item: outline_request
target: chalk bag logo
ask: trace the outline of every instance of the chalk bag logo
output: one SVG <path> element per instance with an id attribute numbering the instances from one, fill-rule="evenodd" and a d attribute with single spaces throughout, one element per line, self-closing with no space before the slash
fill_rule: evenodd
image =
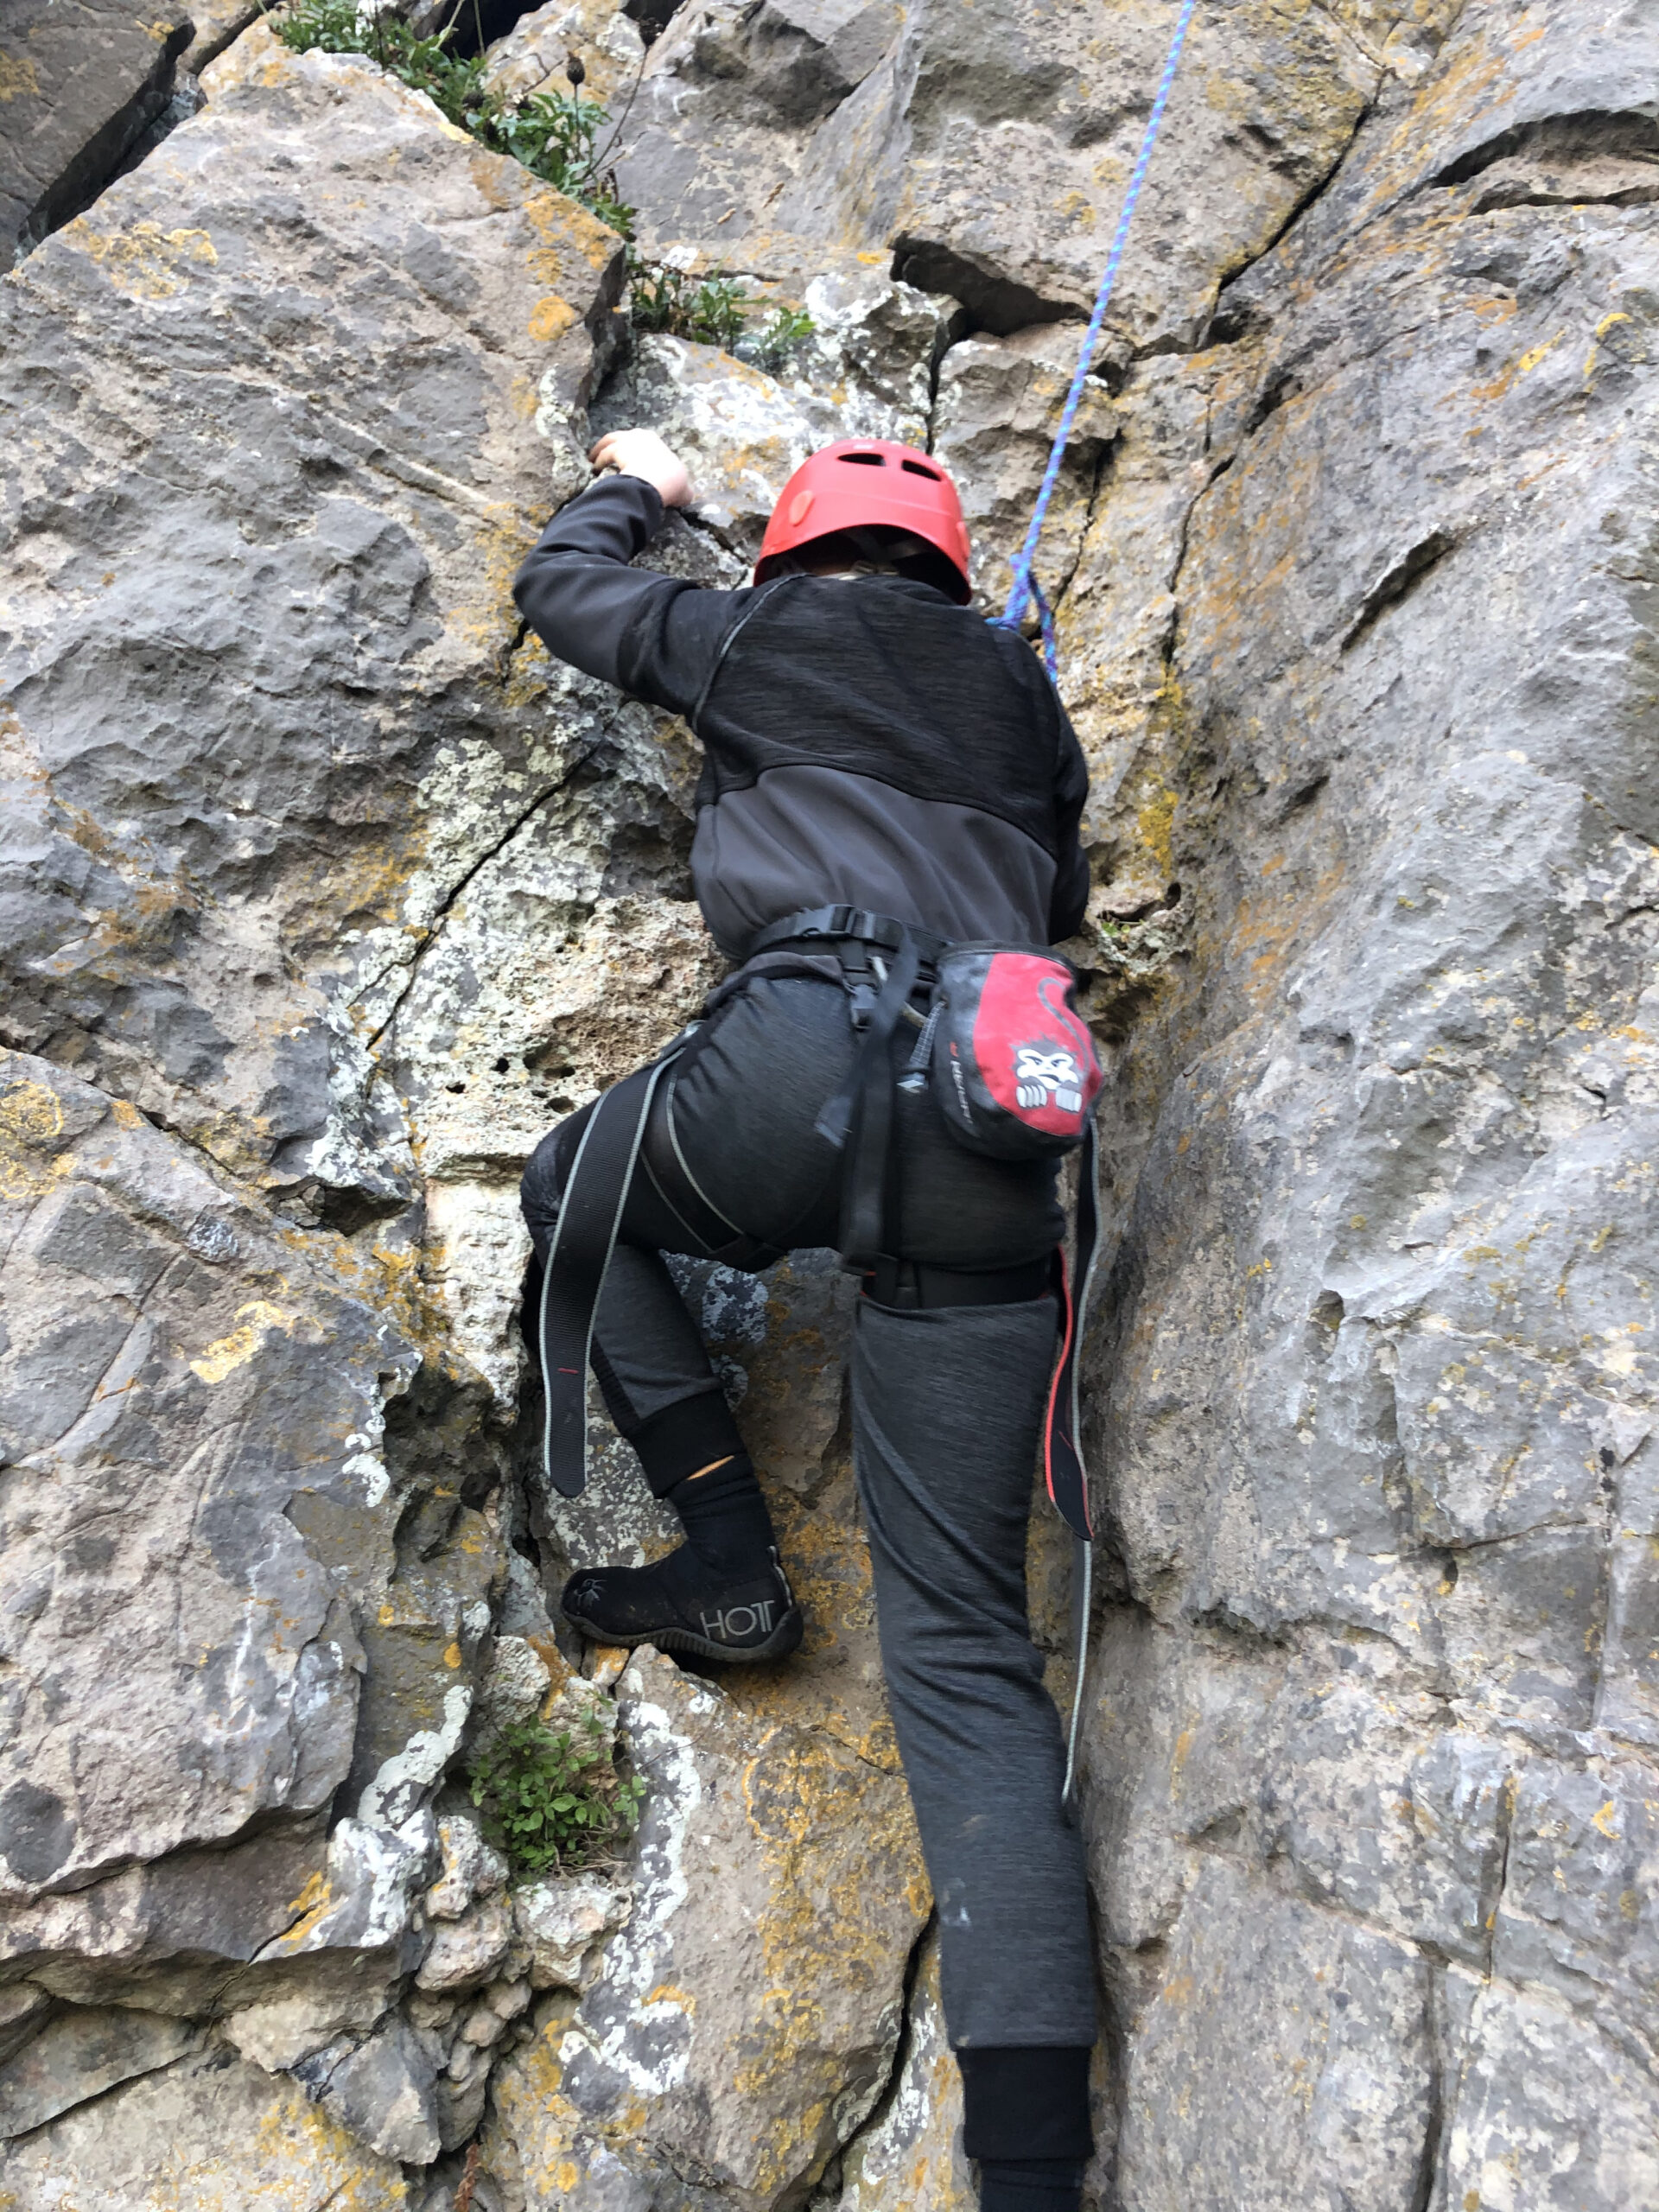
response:
<path id="1" fill-rule="evenodd" d="M 1052 1102 L 1065 1113 L 1077 1113 L 1083 1108 L 1082 1072 L 1077 1056 L 1065 1049 L 1051 1049 L 1045 1042 L 1019 1046 L 1014 1056 L 1014 1074 L 1018 1105 L 1026 1110 L 1039 1109 Z"/>

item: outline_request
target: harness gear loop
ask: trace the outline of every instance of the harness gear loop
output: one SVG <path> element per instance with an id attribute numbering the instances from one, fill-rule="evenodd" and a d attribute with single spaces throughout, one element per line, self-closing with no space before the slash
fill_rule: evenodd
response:
<path id="1" fill-rule="evenodd" d="M 1081 1439 L 1080 1348 L 1099 1250 L 1098 1135 L 1092 1116 L 1086 1126 L 1079 1168 L 1077 1208 L 1076 1294 L 1065 1299 L 1065 1338 L 1052 1380 L 1045 1434 L 1045 1476 L 1050 1498 L 1074 1532 L 1071 1603 L 1075 1677 L 1061 1803 L 1067 1805 L 1074 1800 L 1077 1744 L 1089 1651 L 1092 1588 L 1092 1527 Z"/>
<path id="2" fill-rule="evenodd" d="M 1110 246 L 1105 267 L 1023 544 L 1014 563 L 1013 586 L 1002 615 L 989 618 L 993 625 L 1018 631 L 1030 603 L 1036 603 L 1041 624 L 1044 659 L 1052 680 L 1058 683 L 1058 665 L 1052 615 L 1033 573 L 1035 554 L 1116 280 L 1133 217 L 1160 129 L 1197 0 L 1182 0 L 1173 37 Z"/>

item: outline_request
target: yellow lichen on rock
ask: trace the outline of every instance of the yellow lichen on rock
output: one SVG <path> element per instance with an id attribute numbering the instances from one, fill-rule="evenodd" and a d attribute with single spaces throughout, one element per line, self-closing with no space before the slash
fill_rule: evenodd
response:
<path id="1" fill-rule="evenodd" d="M 192 1371 L 210 1386 L 215 1386 L 255 1356 L 264 1337 L 272 1331 L 292 1332 L 299 1317 L 296 1313 L 262 1300 L 251 1302 L 237 1310 L 238 1328 L 205 1347 L 198 1357 L 189 1362 Z"/>
<path id="2" fill-rule="evenodd" d="M 551 344 L 564 334 L 579 319 L 579 311 L 568 302 L 556 295 L 549 294 L 537 301 L 531 308 L 527 327 L 531 338 L 539 344 Z"/>
<path id="3" fill-rule="evenodd" d="M 73 1154 L 48 1149 L 63 1132 L 64 1120 L 60 1099 L 45 1085 L 25 1079 L 0 1088 L 0 1199 L 12 1205 L 28 1205 L 41 1196 L 73 1169 Z"/>
<path id="4" fill-rule="evenodd" d="M 194 270 L 213 266 L 219 258 L 208 232 L 179 226 L 164 231 L 157 222 L 143 219 L 124 232 L 99 232 L 86 218 L 79 218 L 63 234 L 102 270 L 114 288 L 136 300 L 156 302 L 181 292 Z"/>
<path id="5" fill-rule="evenodd" d="M 38 71 L 30 57 L 0 54 L 0 104 L 10 104 L 14 99 L 39 97 L 41 90 Z"/>

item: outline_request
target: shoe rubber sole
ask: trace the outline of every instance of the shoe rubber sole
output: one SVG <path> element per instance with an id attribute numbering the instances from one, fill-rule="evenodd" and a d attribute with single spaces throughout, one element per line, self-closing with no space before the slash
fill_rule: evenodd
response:
<path id="1" fill-rule="evenodd" d="M 786 1656 L 798 1648 L 804 1635 L 804 1618 L 798 1606 L 791 1605 L 779 1618 L 768 1637 L 758 1644 L 737 1646 L 708 1638 L 692 1630 L 672 1625 L 628 1634 L 612 1634 L 561 1606 L 561 1612 L 567 1624 L 589 1641 L 632 1649 L 649 1644 L 664 1651 L 683 1651 L 708 1660 L 731 1664 L 761 1663 Z"/>

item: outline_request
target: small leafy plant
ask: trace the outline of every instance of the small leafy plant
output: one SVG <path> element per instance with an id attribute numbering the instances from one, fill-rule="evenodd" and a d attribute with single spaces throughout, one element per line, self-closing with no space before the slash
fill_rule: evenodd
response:
<path id="1" fill-rule="evenodd" d="M 762 365 L 773 370 L 782 367 L 789 353 L 814 333 L 814 321 L 804 309 L 779 308 L 765 328 L 752 334 L 748 317 L 759 302 L 734 279 L 719 270 L 700 279 L 671 264 L 652 262 L 631 253 L 629 267 L 632 321 L 637 330 L 662 333 L 732 351 L 743 341 Z"/>
<path id="2" fill-rule="evenodd" d="M 637 330 L 666 334 L 728 350 L 744 333 L 748 301 L 735 281 L 719 272 L 701 281 L 670 264 L 652 263 L 631 255 L 629 265 L 632 321 Z"/>
<path id="3" fill-rule="evenodd" d="M 803 308 L 780 308 L 776 311 L 772 320 L 757 336 L 755 350 L 763 366 L 774 371 L 784 367 L 790 354 L 813 335 L 816 326 L 810 315 Z"/>
<path id="4" fill-rule="evenodd" d="M 471 1800 L 482 1815 L 486 1839 L 505 1855 L 517 1877 L 533 1879 L 552 1869 L 566 1870 L 599 1859 L 633 1830 L 645 1793 L 644 1781 L 618 1776 L 599 1713 L 589 1711 L 574 1728 L 556 1732 L 537 1718 L 506 1726 L 475 1761 L 470 1778 Z"/>

